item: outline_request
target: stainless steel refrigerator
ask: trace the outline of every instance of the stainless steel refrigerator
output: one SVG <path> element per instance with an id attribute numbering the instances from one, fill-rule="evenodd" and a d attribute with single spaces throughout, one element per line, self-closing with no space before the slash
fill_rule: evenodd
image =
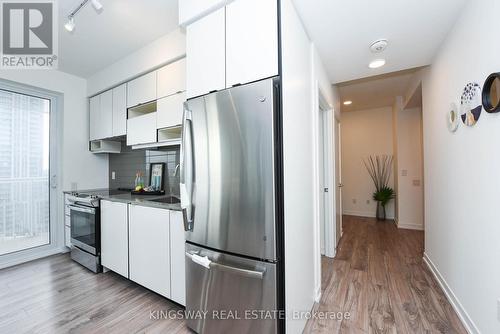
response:
<path id="1" fill-rule="evenodd" d="M 185 104 L 181 153 L 181 197 L 186 235 L 186 310 L 191 317 L 187 321 L 188 326 L 198 333 L 275 333 L 279 331 L 280 292 L 283 288 L 282 259 L 279 243 L 281 230 L 279 225 L 278 200 L 281 191 L 279 187 L 280 144 L 279 101 L 279 79 L 273 78 L 227 89 L 189 100 Z"/>

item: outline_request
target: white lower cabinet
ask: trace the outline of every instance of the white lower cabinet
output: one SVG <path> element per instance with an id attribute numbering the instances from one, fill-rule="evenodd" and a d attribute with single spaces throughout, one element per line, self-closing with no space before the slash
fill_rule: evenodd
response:
<path id="1" fill-rule="evenodd" d="M 66 226 L 65 224 L 65 246 L 69 248 L 71 248 L 71 230 L 70 226 Z"/>
<path id="2" fill-rule="evenodd" d="M 179 211 L 170 211 L 170 249 L 171 261 L 170 265 L 171 271 L 171 297 L 170 299 L 184 306 L 185 306 L 185 236 L 182 213 Z"/>
<path id="3" fill-rule="evenodd" d="M 128 261 L 128 204 L 124 203 L 101 200 L 100 208 L 101 214 L 101 261 L 103 266 L 125 277 L 129 278 Z"/>
<path id="4" fill-rule="evenodd" d="M 170 280 L 171 276 L 170 267 L 170 247 L 169 210 L 135 205 L 129 205 L 129 255 L 130 279 L 170 299 L 171 292 L 170 289 Z"/>

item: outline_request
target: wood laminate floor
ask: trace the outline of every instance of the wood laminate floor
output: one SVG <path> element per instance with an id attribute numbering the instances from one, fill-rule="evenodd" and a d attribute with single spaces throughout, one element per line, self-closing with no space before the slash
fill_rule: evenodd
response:
<path id="1" fill-rule="evenodd" d="M 304 333 L 419 333 L 467 333 L 437 282 L 423 261 L 424 232 L 399 229 L 391 222 L 379 222 L 372 218 L 365 218 L 350 216 L 343 216 L 344 234 L 340 242 L 335 259 L 322 258 L 322 297 L 320 303 L 314 307 L 317 311 L 350 312 L 350 320 L 310 320 Z"/>
<path id="2" fill-rule="evenodd" d="M 350 312 L 350 320 L 316 320 L 308 322 L 304 333 L 466 333 L 448 301 L 422 260 L 423 244 L 423 232 L 399 230 L 390 222 L 380 222 L 370 219 L 345 216 L 344 221 L 344 233 L 335 259 L 322 258 L 322 300 L 315 308 L 320 311 L 339 312 Z M 183 320 L 158 319 L 158 311 L 164 312 L 181 310 L 181 307 L 154 293 L 112 272 L 96 275 L 72 261 L 67 254 L 61 254 L 10 268 L 0 270 L 0 333 L 121 333 L 190 333 Z"/>
<path id="3" fill-rule="evenodd" d="M 0 270 L 0 333 L 12 334 L 23 333 L 48 333 L 52 334 L 67 333 L 86 333 L 90 334 L 107 333 L 191 333 L 182 320 L 159 319 L 158 311 L 164 312 L 181 310 L 181 307 L 154 293 L 112 272 L 95 275 L 70 259 L 69 254 L 61 254 L 10 268 Z"/>

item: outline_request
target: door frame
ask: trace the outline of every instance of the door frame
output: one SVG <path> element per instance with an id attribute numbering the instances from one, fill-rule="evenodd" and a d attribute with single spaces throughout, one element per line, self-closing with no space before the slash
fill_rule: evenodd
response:
<path id="1" fill-rule="evenodd" d="M 337 241 L 339 241 L 343 234 L 343 218 L 342 195 L 342 156 L 341 127 L 341 123 L 340 116 L 336 115 L 334 116 L 333 125 L 335 130 L 335 135 L 333 151 L 335 155 L 334 160 L 334 166 L 338 167 L 338 171 L 335 169 L 334 173 L 335 177 L 335 198 L 334 202 L 335 210 L 336 214 L 338 214 L 340 218 L 340 235 Z M 335 235 L 335 253 L 338 246 L 337 242 L 336 227 L 336 219 L 334 223 Z M 340 198 L 336 198 L 337 193 L 336 191 L 338 187 L 340 196 Z M 338 145 L 338 151 L 337 153 L 335 145 Z M 339 205 L 337 208 L 337 201 Z"/>
<path id="2" fill-rule="evenodd" d="M 332 258 L 335 256 L 335 251 L 336 247 L 335 242 L 336 239 L 335 218 L 334 194 L 332 192 L 335 188 L 335 184 L 333 148 L 333 108 L 328 104 L 320 89 L 319 98 L 319 103 L 318 107 L 319 117 L 323 117 L 323 135 L 324 141 L 323 146 L 323 166 L 318 166 L 319 171 L 324 173 L 325 184 L 328 190 L 324 204 L 324 210 L 328 213 L 328 217 L 325 221 L 324 232 L 324 244 L 325 256 Z M 322 146 L 318 145 L 318 154 Z M 319 185 L 319 172 L 318 174 L 317 184 Z"/>
<path id="3" fill-rule="evenodd" d="M 64 224 L 62 220 L 61 210 L 64 206 L 63 194 L 60 190 L 62 185 L 62 158 L 63 118 L 63 110 L 64 103 L 63 94 L 28 85 L 23 84 L 8 80 L 0 79 L 0 89 L 20 94 L 29 95 L 40 98 L 50 100 L 49 152 L 49 244 L 39 246 L 16 252 L 0 255 L 0 269 L 63 252 L 67 251 L 64 246 Z"/>

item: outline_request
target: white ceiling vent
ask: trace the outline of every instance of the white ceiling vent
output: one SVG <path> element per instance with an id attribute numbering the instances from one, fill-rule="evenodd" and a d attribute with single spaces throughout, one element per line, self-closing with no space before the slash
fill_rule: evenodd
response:
<path id="1" fill-rule="evenodd" d="M 388 42 L 386 39 L 380 39 L 371 44 L 370 49 L 372 53 L 378 53 L 382 52 L 387 48 Z"/>

